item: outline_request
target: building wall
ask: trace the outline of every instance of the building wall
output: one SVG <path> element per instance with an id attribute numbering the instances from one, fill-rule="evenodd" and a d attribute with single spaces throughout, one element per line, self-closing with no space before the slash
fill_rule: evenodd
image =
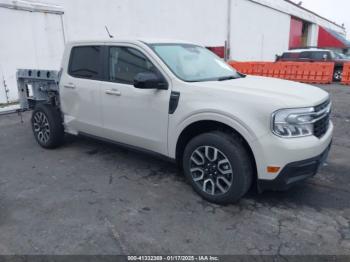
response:
<path id="1" fill-rule="evenodd" d="M 228 0 L 179 0 L 175 1 L 153 0 L 144 1 L 134 0 L 120 0 L 116 1 L 100 0 L 98 6 L 95 0 L 46 0 L 53 3 L 61 5 L 65 11 L 65 20 L 67 39 L 72 40 L 102 38 L 106 37 L 105 25 L 107 25 L 111 33 L 116 37 L 125 38 L 129 37 L 133 38 L 138 37 L 174 39 L 180 39 L 195 42 L 207 46 L 223 46 L 227 38 L 228 22 Z M 247 0 L 232 0 L 231 12 L 231 59 L 246 60 L 257 59 L 273 60 L 276 54 L 281 52 L 288 48 L 290 21 L 290 16 Z"/>
<path id="2" fill-rule="evenodd" d="M 223 45 L 226 38 L 227 1 L 207 0 L 178 0 L 174 1 L 166 0 L 149 0 L 145 1 L 135 0 L 55 0 L 45 0 L 47 1 L 61 5 L 65 11 L 65 21 L 68 39 L 71 40 L 106 38 L 105 24 L 107 25 L 111 33 L 117 38 L 133 38 L 142 37 L 151 38 L 182 39 L 205 44 L 211 46 Z"/>
<path id="3" fill-rule="evenodd" d="M 231 27 L 231 59 L 242 61 L 262 60 L 271 61 L 275 59 L 275 55 L 280 53 L 288 49 L 290 25 L 291 17 L 288 15 L 247 0 L 232 0 Z"/>
<path id="4" fill-rule="evenodd" d="M 302 46 L 302 32 L 303 22 L 300 20 L 293 17 L 291 19 L 290 31 L 289 48 L 297 48 Z"/>
<path id="5" fill-rule="evenodd" d="M 0 103 L 4 103 L 13 101 L 18 99 L 16 76 L 16 70 L 19 68 L 39 68 L 58 69 L 60 62 L 64 46 L 60 15 L 36 12 L 31 12 L 19 10 L 15 10 L 6 8 L 0 8 L 0 35 L 2 36 L 0 42 Z M 6 96 L 5 90 L 5 86 L 8 91 Z"/>
<path id="6" fill-rule="evenodd" d="M 346 33 L 345 29 L 329 21 L 311 13 L 306 10 L 302 9 L 295 5 L 291 4 L 286 1 L 282 0 L 248 0 L 252 2 L 253 2 L 273 8 L 290 15 L 294 16 L 306 21 L 329 28 L 342 34 L 345 35 Z"/>
<path id="7" fill-rule="evenodd" d="M 230 44 L 231 54 L 230 59 L 245 61 L 252 60 L 274 60 L 276 54 L 280 54 L 288 49 L 291 17 L 286 11 L 309 21 L 319 22 L 339 31 L 343 30 L 331 24 L 281 0 L 231 0 L 231 21 L 229 26 L 229 0 L 90 0 L 34 0 L 22 1 L 0 0 L 0 35 L 4 36 L 0 42 L 0 103 L 7 101 L 4 92 L 4 81 L 10 91 L 9 96 L 10 101 L 17 99 L 17 88 L 15 74 L 17 68 L 36 68 L 59 69 L 61 56 L 63 52 L 64 40 L 104 39 L 108 37 L 105 29 L 105 25 L 116 38 L 152 38 L 179 39 L 198 43 L 207 46 L 224 46 L 230 32 Z M 3 8 L 4 4 L 16 6 L 23 3 L 32 11 L 39 6 L 43 10 L 47 9 L 47 5 L 37 4 L 41 1 L 53 6 L 53 10 L 60 10 L 60 6 L 64 13 L 62 22 L 61 15 L 44 12 L 32 12 Z M 318 27 L 316 26 L 308 42 L 317 44 L 317 37 Z"/>

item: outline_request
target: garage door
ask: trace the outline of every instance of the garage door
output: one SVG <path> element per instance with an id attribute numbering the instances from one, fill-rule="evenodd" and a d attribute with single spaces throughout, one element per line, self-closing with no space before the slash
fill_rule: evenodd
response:
<path id="1" fill-rule="evenodd" d="M 63 14 L 37 11 L 30 12 L 26 10 L 20 10 L 2 6 L 0 0 L 0 36 L 1 34 L 0 44 L 0 103 L 15 102 L 18 98 L 16 79 L 16 70 L 19 68 L 38 68 L 57 69 L 59 68 L 64 46 L 64 39 L 61 16 Z"/>

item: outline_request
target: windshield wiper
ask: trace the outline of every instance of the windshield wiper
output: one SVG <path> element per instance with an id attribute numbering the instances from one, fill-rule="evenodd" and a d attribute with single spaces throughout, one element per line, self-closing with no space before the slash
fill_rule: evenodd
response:
<path id="1" fill-rule="evenodd" d="M 218 81 L 225 81 L 235 79 L 239 78 L 238 77 L 231 75 L 233 76 L 227 76 L 218 78 Z"/>

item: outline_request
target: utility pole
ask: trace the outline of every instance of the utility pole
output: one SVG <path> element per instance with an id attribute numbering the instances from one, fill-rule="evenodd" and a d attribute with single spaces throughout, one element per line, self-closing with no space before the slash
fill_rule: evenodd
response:
<path id="1" fill-rule="evenodd" d="M 230 58 L 231 39 L 231 24 L 232 4 L 232 0 L 227 0 L 227 38 L 225 42 L 225 61 L 228 61 Z"/>

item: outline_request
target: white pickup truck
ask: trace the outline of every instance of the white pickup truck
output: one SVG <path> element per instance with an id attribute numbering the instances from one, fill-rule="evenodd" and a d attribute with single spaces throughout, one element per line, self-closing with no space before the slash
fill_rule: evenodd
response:
<path id="1" fill-rule="evenodd" d="M 327 156 L 331 146 L 333 129 L 330 119 L 331 103 L 329 94 L 317 87 L 278 79 L 242 75 L 202 46 L 184 42 L 174 41 L 107 40 L 69 43 L 65 48 L 61 71 L 29 70 L 17 70 L 20 99 L 23 110 L 33 109 L 32 126 L 36 140 L 43 148 L 53 148 L 62 145 L 65 133 L 90 136 L 126 146 L 159 154 L 176 161 L 180 166 L 196 192 L 209 201 L 221 204 L 231 203 L 240 200 L 254 183 L 260 191 L 269 190 L 284 190 L 296 183 L 315 175 Z"/>

